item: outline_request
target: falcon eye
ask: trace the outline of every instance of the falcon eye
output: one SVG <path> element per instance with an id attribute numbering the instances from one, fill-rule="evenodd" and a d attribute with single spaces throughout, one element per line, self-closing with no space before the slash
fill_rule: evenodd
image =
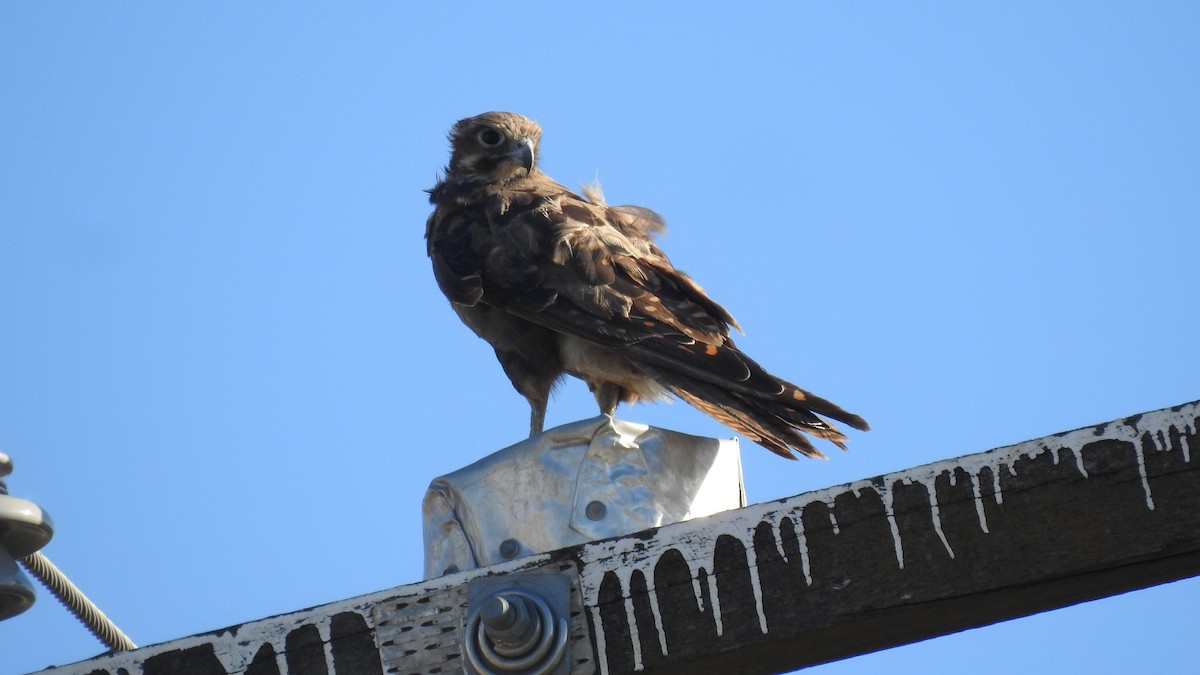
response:
<path id="1" fill-rule="evenodd" d="M 487 128 L 478 133 L 477 138 L 480 144 L 486 147 L 496 147 L 503 143 L 505 139 L 504 135 L 495 129 Z"/>

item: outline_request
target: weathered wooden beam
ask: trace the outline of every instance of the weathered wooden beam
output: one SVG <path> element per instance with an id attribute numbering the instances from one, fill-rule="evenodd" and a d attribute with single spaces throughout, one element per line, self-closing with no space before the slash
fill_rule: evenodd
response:
<path id="1" fill-rule="evenodd" d="M 1198 402 L 656 529 L 624 538 L 600 541 L 124 653 L 100 657 L 53 671 L 72 674 L 133 673 L 460 673 L 467 581 L 478 576 L 553 570 L 576 576 L 571 624 L 573 672 L 768 673 L 794 669 L 1200 574 L 1200 466 L 1191 462 L 1191 447 L 1197 447 Z"/>
<path id="2" fill-rule="evenodd" d="M 581 552 L 584 586 L 600 585 L 589 611 L 600 616 L 609 672 L 693 672 L 699 662 L 708 673 L 777 672 L 838 659 L 1194 575 L 1200 572 L 1200 467 L 1191 463 L 1190 447 L 1196 443 L 1198 407 L 1196 403 L 1160 411 L 739 510 L 711 519 L 699 527 L 670 526 L 641 543 L 628 538 L 592 545 Z M 586 570 L 606 567 L 602 576 Z"/>

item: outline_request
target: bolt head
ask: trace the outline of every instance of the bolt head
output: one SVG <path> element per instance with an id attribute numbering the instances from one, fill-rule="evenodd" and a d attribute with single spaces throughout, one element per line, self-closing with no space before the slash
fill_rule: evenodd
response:
<path id="1" fill-rule="evenodd" d="M 593 521 L 598 521 L 604 519 L 607 513 L 607 507 L 602 501 L 590 501 L 585 508 L 585 514 L 587 518 Z"/>
<path id="2" fill-rule="evenodd" d="M 520 549 L 520 544 L 514 539 L 510 538 L 502 541 L 499 546 L 499 552 L 502 557 L 506 559 L 512 559 L 516 557 Z"/>

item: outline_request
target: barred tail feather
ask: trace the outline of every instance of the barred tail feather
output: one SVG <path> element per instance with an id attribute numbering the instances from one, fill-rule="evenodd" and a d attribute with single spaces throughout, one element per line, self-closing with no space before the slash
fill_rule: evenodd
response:
<path id="1" fill-rule="evenodd" d="M 827 440 L 845 450 L 847 437 L 825 417 L 866 432 L 870 427 L 865 420 L 833 403 L 772 375 L 729 342 L 719 346 L 694 343 L 648 341 L 629 348 L 638 356 L 639 367 L 686 402 L 777 454 L 795 459 L 794 451 L 809 457 L 825 458 L 803 434 L 807 434 Z"/>
<path id="2" fill-rule="evenodd" d="M 686 402 L 776 454 L 789 459 L 796 459 L 795 453 L 814 458 L 826 458 L 825 454 L 813 446 L 804 433 L 828 440 L 845 451 L 847 438 L 839 429 L 810 412 L 779 404 L 761 405 L 761 402 L 724 388 L 673 373 L 655 373 L 673 392 Z"/>

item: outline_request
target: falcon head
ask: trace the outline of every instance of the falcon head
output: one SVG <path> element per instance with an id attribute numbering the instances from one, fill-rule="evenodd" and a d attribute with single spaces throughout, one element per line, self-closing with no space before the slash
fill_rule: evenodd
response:
<path id="1" fill-rule="evenodd" d="M 452 153 L 447 173 L 456 177 L 480 180 L 490 183 L 503 183 L 526 176 L 535 171 L 538 145 L 542 131 L 535 122 L 519 114 L 504 112 L 490 112 L 461 120 L 455 124 L 450 133 Z"/>

